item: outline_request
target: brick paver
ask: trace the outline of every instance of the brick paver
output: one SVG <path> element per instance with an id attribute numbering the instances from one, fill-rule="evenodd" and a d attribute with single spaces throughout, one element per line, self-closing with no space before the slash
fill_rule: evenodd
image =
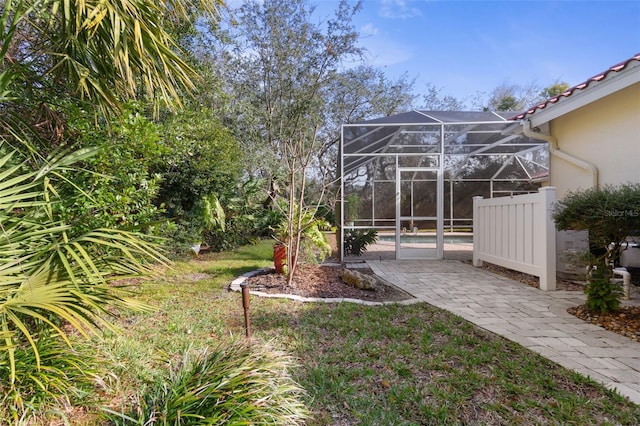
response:
<path id="1" fill-rule="evenodd" d="M 375 273 L 423 301 L 456 314 L 481 327 L 520 344 L 567 368 L 588 376 L 610 388 L 614 388 L 635 403 L 640 404 L 640 344 L 594 325 L 586 323 L 567 313 L 566 308 L 584 303 L 585 295 L 578 291 L 559 291 L 545 292 L 497 275 L 456 260 L 432 260 L 406 261 L 366 260 Z"/>

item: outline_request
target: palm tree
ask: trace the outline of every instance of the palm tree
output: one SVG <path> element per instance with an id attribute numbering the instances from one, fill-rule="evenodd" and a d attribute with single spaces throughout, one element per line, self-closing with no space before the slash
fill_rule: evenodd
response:
<path id="1" fill-rule="evenodd" d="M 56 217 L 54 205 L 59 202 L 54 183 L 56 179 L 66 179 L 72 165 L 93 155 L 96 150 L 89 148 L 74 151 L 51 148 L 49 157 L 41 155 L 32 147 L 37 140 L 49 143 L 60 137 L 59 127 L 64 127 L 63 115 L 56 113 L 51 105 L 63 105 L 71 99 L 81 101 L 106 118 L 118 112 L 120 101 L 142 94 L 170 105 L 179 103 L 181 94 L 191 88 L 194 73 L 180 55 L 175 43 L 165 29 L 170 20 L 186 19 L 193 10 L 193 3 L 185 0 L 152 1 L 148 0 L 4 0 L 0 5 L 0 349 L 0 365 L 10 364 L 12 385 L 16 376 L 15 352 L 17 348 L 31 348 L 39 364 L 37 341 L 48 336 L 60 338 L 68 342 L 68 326 L 83 334 L 111 326 L 106 315 L 110 306 L 134 306 L 122 289 L 111 284 L 114 280 L 149 273 L 154 263 L 166 261 L 155 246 L 140 235 L 115 229 L 100 229 L 80 235 Z M 221 0 L 202 0 L 197 7 L 213 14 Z M 44 106 L 52 118 L 43 120 L 32 113 L 32 105 Z"/>
<path id="2" fill-rule="evenodd" d="M 56 195 L 51 183 L 51 177 L 58 175 L 72 164 L 95 154 L 95 150 L 85 149 L 70 153 L 63 153 L 48 160 L 40 171 L 29 171 L 25 163 L 15 160 L 19 153 L 11 151 L 0 158 L 0 275 L 0 353 L 7 355 L 11 368 L 11 382 L 15 380 L 15 350 L 29 344 L 35 352 L 36 363 L 39 359 L 36 343 L 38 333 L 54 334 L 68 342 L 63 322 L 82 334 L 97 330 L 101 326 L 110 326 L 103 316 L 108 306 L 143 307 L 128 300 L 123 289 L 109 284 L 117 279 L 148 274 L 152 264 L 166 261 L 153 244 L 132 233 L 110 229 L 98 229 L 76 237 L 70 235 L 70 226 L 56 219 L 53 214 Z"/>
<path id="3" fill-rule="evenodd" d="M 192 80 L 196 75 L 180 55 L 178 47 L 166 29 L 181 20 L 192 18 L 194 7 L 212 15 L 217 13 L 217 6 L 222 4 L 221 0 L 206 0 L 195 2 L 184 0 L 119 0 L 113 1 L 87 0 L 5 0 L 2 9 L 2 42 L 3 68 L 8 69 L 25 82 L 33 84 L 28 90 L 45 91 L 38 98 L 50 100 L 61 92 L 78 96 L 89 101 L 106 113 L 117 111 L 120 100 L 137 97 L 141 92 L 150 98 L 173 104 L 180 102 L 181 89 L 190 90 L 193 86 Z"/>

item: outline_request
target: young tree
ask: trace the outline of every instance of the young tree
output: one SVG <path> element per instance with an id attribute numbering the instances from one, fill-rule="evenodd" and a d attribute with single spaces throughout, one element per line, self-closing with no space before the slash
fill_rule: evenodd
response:
<path id="1" fill-rule="evenodd" d="M 262 3 L 249 1 L 237 10 L 225 34 L 220 34 L 218 56 L 224 59 L 224 79 L 227 83 L 231 105 L 229 117 L 234 124 L 236 135 L 250 156 L 247 167 L 249 174 L 270 181 L 269 194 L 280 194 L 289 201 L 286 214 L 289 219 L 286 229 L 290 283 L 294 273 L 301 233 L 309 224 L 304 222 L 313 218 L 313 214 L 327 193 L 335 194 L 336 156 L 341 124 L 375 116 L 386 115 L 408 108 L 413 100 L 411 87 L 413 83 L 402 77 L 395 81 L 387 79 L 380 70 L 365 65 L 353 66 L 359 62 L 362 51 L 357 45 L 358 36 L 351 22 L 353 16 L 360 8 L 360 1 L 351 7 L 345 0 L 339 4 L 333 18 L 314 22 L 314 9 L 304 0 L 287 0 L 283 2 L 269 0 Z"/>
<path id="2" fill-rule="evenodd" d="M 229 28 L 231 39 L 238 42 L 227 56 L 233 95 L 239 99 L 235 106 L 238 116 L 236 130 L 245 143 L 246 150 L 261 157 L 253 172 L 268 174 L 271 179 L 281 180 L 282 190 L 288 201 L 286 214 L 288 222 L 284 233 L 288 250 L 288 281 L 291 286 L 303 230 L 310 224 L 303 223 L 314 216 L 306 213 L 317 206 L 305 206 L 306 188 L 309 170 L 323 143 L 318 132 L 323 125 L 327 106 L 325 97 L 329 88 L 347 59 L 358 56 L 360 52 L 356 45 L 357 35 L 351 23 L 352 16 L 360 7 L 359 3 L 352 7 L 341 1 L 334 18 L 316 24 L 312 23 L 313 9 L 303 0 L 267 0 L 263 2 L 247 2 L 236 11 L 234 24 Z"/>

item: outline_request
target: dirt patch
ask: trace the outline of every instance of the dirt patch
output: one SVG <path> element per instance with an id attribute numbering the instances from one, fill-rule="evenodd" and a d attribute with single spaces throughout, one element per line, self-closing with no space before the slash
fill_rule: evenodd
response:
<path id="1" fill-rule="evenodd" d="M 211 275 L 204 273 L 193 273 L 185 275 L 184 274 L 184 278 L 188 281 L 193 282 L 201 281 L 202 280 L 211 278 Z"/>
<path id="2" fill-rule="evenodd" d="M 337 298 L 349 298 L 370 301 L 382 302 L 387 301 L 400 301 L 414 298 L 412 296 L 390 283 L 377 277 L 377 284 L 375 290 L 362 290 L 348 285 L 342 280 L 341 275 L 345 265 L 323 265 L 303 264 L 298 266 L 292 285 L 288 287 L 286 276 L 272 271 L 246 279 L 251 289 L 272 294 L 292 294 L 304 297 Z M 374 276 L 370 268 L 358 268 L 358 272 Z"/>

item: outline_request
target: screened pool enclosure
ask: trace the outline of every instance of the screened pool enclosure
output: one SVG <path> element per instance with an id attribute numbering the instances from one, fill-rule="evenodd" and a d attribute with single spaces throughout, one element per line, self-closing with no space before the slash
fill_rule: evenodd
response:
<path id="1" fill-rule="evenodd" d="M 548 176 L 548 149 L 546 143 L 518 134 L 519 123 L 507 120 L 514 113 L 474 112 L 437 112 L 416 110 L 391 116 L 342 126 L 339 165 L 342 195 L 338 210 L 341 225 L 338 236 L 341 242 L 347 236 L 374 228 L 378 234 L 379 254 L 386 249 L 385 258 L 406 259 L 443 259 L 445 251 L 445 243 L 469 242 L 472 229 L 472 197 L 479 195 L 487 197 L 507 196 L 535 191 Z M 349 253 L 342 252 L 342 259 L 349 258 Z"/>

